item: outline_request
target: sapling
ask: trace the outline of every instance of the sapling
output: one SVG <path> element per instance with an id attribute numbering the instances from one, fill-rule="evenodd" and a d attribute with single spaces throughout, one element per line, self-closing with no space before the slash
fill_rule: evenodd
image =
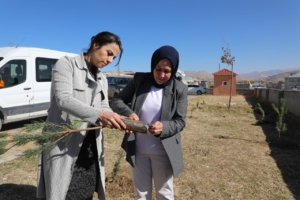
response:
<path id="1" fill-rule="evenodd" d="M 280 138 L 281 134 L 281 133 L 287 130 L 287 126 L 285 122 L 284 124 L 284 117 L 286 113 L 287 115 L 288 110 L 286 106 L 285 105 L 285 101 L 282 97 L 280 100 L 280 107 L 278 107 L 274 104 L 272 104 L 272 106 L 275 111 L 278 115 L 278 121 L 276 123 L 276 130 L 278 131 L 279 135 Z"/>
<path id="2" fill-rule="evenodd" d="M 49 148 L 55 144 L 60 141 L 68 142 L 68 140 L 72 134 L 78 132 L 88 130 L 93 130 L 102 128 L 102 126 L 93 127 L 82 129 L 77 128 L 83 121 L 78 120 L 74 120 L 70 125 L 59 125 L 48 122 L 39 121 L 35 121 L 30 124 L 25 124 L 25 133 L 13 135 L 11 140 L 4 140 L 8 135 L 1 138 L 0 143 L 6 144 L 4 145 L 0 145 L 0 155 L 4 154 L 6 151 L 15 146 L 21 146 L 26 144 L 30 142 L 34 142 L 37 146 L 25 151 L 22 155 L 26 157 L 30 157 L 36 155 Z M 41 129 L 43 127 L 43 134 L 30 133 L 35 132 Z M 13 145 L 9 148 L 5 148 L 5 147 L 8 142 L 11 142 Z"/>
<path id="3" fill-rule="evenodd" d="M 124 156 L 124 154 L 123 150 L 119 150 L 117 154 L 117 156 L 118 156 L 116 161 L 114 165 L 113 172 L 113 177 L 115 178 L 119 172 L 121 168 L 121 160 Z"/>
<path id="4" fill-rule="evenodd" d="M 221 61 L 222 63 L 226 63 L 227 65 L 231 65 L 231 73 L 230 90 L 230 96 L 229 100 L 228 109 L 230 109 L 231 104 L 232 92 L 233 76 L 233 68 L 235 60 L 235 57 L 231 55 L 231 50 L 228 42 L 227 44 L 227 48 L 222 47 L 223 55 L 221 57 Z"/>
<path id="5" fill-rule="evenodd" d="M 58 125 L 53 123 L 40 121 L 34 121 L 33 123 L 25 125 L 26 133 L 14 135 L 11 140 L 7 140 L 8 134 L 0 134 L 0 155 L 4 154 L 6 151 L 15 146 L 21 146 L 26 144 L 29 142 L 34 142 L 37 146 L 25 151 L 22 155 L 26 157 L 30 157 L 38 154 L 45 150 L 49 149 L 58 142 L 62 141 L 67 143 L 72 135 L 72 134 L 77 133 L 84 131 L 94 130 L 103 128 L 101 125 L 97 126 L 85 128 L 80 128 L 82 124 L 87 122 L 79 120 L 73 120 L 71 124 Z M 146 133 L 147 128 L 149 127 L 147 123 L 142 121 L 135 121 L 127 119 L 122 119 L 128 130 L 132 130 L 134 132 Z M 43 128 L 42 134 L 30 133 L 32 132 L 41 131 Z M 5 148 L 9 142 L 13 145 L 9 148 Z"/>
<path id="6" fill-rule="evenodd" d="M 258 122 L 262 123 L 265 117 L 265 113 L 260 104 L 258 102 L 256 105 L 256 108 L 260 111 L 261 115 L 262 115 L 258 121 Z"/>

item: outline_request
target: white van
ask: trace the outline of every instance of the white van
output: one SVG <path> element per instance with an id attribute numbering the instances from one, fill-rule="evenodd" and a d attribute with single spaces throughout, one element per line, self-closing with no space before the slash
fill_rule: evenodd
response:
<path id="1" fill-rule="evenodd" d="M 47 116 L 47 111 L 50 105 L 51 70 L 58 59 L 66 55 L 75 56 L 76 54 L 45 49 L 24 47 L 4 47 L 0 49 L 0 131 L 3 124 L 34 118 L 45 116 Z"/>

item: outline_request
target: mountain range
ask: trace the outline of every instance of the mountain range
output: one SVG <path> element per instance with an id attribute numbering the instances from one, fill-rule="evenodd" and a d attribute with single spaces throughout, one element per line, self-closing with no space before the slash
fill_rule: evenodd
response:
<path id="1" fill-rule="evenodd" d="M 242 73 L 237 75 L 237 80 L 251 80 L 256 81 L 273 82 L 284 81 L 284 78 L 288 76 L 292 73 L 300 73 L 300 68 L 290 68 L 286 69 L 281 69 L 265 71 L 260 71 L 262 72 L 256 71 L 248 73 Z M 202 71 L 184 71 L 187 77 L 188 76 L 202 80 L 209 80 L 213 79 L 213 74 L 206 71 L 200 70 Z"/>

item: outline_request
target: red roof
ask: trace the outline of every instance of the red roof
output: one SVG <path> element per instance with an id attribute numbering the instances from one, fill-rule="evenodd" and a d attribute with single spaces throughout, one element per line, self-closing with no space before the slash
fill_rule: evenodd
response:
<path id="1" fill-rule="evenodd" d="M 213 73 L 213 75 L 232 75 L 232 71 L 231 71 L 227 69 L 223 69 L 217 72 Z M 233 72 L 233 75 L 237 75 L 237 74 Z"/>

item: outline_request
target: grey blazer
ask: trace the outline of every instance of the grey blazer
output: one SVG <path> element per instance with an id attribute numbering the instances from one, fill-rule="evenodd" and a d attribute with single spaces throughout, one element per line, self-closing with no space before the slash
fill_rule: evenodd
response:
<path id="1" fill-rule="evenodd" d="M 164 88 L 164 92 L 160 120 L 163 124 L 163 131 L 159 136 L 166 152 L 170 160 L 173 170 L 173 175 L 176 177 L 184 168 L 182 151 L 180 130 L 181 132 L 185 126 L 185 121 L 188 103 L 187 98 L 187 86 L 173 78 L 172 83 Z M 136 73 L 132 81 L 121 91 L 117 97 L 111 100 L 110 105 L 111 109 L 121 115 L 128 116 L 134 112 L 139 115 L 143 104 L 152 86 L 150 78 L 150 73 Z M 122 144 L 122 148 L 126 151 L 126 159 L 134 168 L 135 162 L 135 134 L 131 134 L 125 133 Z"/>
<path id="2" fill-rule="evenodd" d="M 80 119 L 84 121 L 79 128 L 86 128 L 90 124 L 95 124 L 99 115 L 102 110 L 111 111 L 108 102 L 107 90 L 108 86 L 106 77 L 99 71 L 97 75 L 98 79 L 96 82 L 89 73 L 82 53 L 75 57 L 64 57 L 58 60 L 53 69 L 52 74 L 51 97 L 47 121 L 57 124 L 67 124 L 76 119 Z M 49 200 L 64 200 L 71 180 L 74 169 L 74 165 L 76 161 L 83 141 L 85 137 L 86 131 L 73 134 L 68 143 L 60 142 L 52 148 L 44 152 L 39 156 L 38 171 L 37 197 Z M 98 129 L 96 132 L 96 140 L 98 152 L 98 158 L 103 186 L 105 182 L 103 144 L 102 130 Z M 101 191 L 102 187 L 97 190 Z"/>

